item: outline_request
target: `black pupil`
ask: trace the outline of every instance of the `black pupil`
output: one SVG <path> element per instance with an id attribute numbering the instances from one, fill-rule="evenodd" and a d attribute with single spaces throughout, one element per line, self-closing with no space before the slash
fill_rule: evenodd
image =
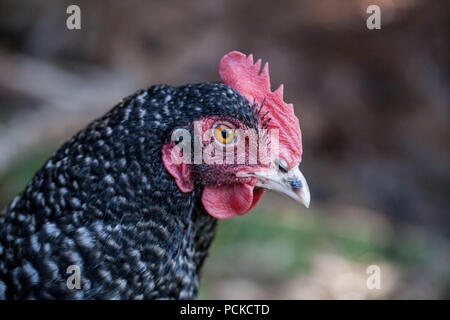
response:
<path id="1" fill-rule="evenodd" d="M 223 128 L 221 134 L 223 139 L 227 139 L 229 134 L 228 135 L 228 130 L 224 129 Z"/>

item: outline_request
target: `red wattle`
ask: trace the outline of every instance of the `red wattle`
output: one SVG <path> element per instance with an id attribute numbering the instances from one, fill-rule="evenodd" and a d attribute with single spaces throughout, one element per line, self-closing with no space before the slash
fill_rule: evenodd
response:
<path id="1" fill-rule="evenodd" d="M 219 186 L 205 186 L 202 195 L 202 203 L 208 213 L 218 219 L 227 219 L 239 215 L 246 214 L 256 206 L 262 198 L 264 190 L 253 191 L 256 181 L 249 183 L 237 183 L 229 185 Z"/>

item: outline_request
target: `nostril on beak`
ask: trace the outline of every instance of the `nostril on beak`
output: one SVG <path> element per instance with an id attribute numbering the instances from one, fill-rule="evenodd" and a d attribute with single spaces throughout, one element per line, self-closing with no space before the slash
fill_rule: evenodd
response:
<path id="1" fill-rule="evenodd" d="M 303 183 L 302 182 L 299 178 L 295 177 L 296 178 L 293 178 L 290 182 L 291 187 L 294 189 L 301 189 L 303 187 Z"/>
<path id="2" fill-rule="evenodd" d="M 278 169 L 283 173 L 287 173 L 289 170 L 289 168 L 285 160 L 281 158 L 280 158 L 275 161 L 276 165 L 278 165 Z"/>

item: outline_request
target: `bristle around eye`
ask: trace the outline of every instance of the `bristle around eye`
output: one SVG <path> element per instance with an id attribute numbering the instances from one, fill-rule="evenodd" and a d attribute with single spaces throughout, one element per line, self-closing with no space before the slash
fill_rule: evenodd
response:
<path id="1" fill-rule="evenodd" d="M 266 130 L 271 119 L 270 116 L 267 120 L 266 117 L 269 113 L 269 111 L 266 111 L 261 117 L 261 112 L 264 106 L 265 101 L 265 97 L 260 105 L 257 104 L 255 98 L 252 105 L 251 110 L 256 120 L 255 126 L 256 128 L 260 127 Z"/>
<path id="2" fill-rule="evenodd" d="M 265 112 L 260 118 L 262 122 L 263 121 L 265 117 L 269 114 L 269 111 Z"/>
<path id="3" fill-rule="evenodd" d="M 266 101 L 265 97 L 264 97 L 262 102 L 261 103 L 260 108 L 258 110 L 258 114 L 257 112 L 258 116 L 258 118 L 260 114 L 262 109 L 263 109 L 265 101 Z"/>
<path id="4" fill-rule="evenodd" d="M 265 129 L 267 129 L 269 123 L 271 119 L 270 116 L 268 119 L 263 122 L 262 127 Z"/>

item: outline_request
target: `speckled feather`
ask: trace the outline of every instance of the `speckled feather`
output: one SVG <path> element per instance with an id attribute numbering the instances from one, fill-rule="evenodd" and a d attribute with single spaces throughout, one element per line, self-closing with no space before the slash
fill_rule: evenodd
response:
<path id="1" fill-rule="evenodd" d="M 161 162 L 161 148 L 176 127 L 185 126 L 202 117 L 214 115 L 235 117 L 249 126 L 255 126 L 254 107 L 235 90 L 221 83 L 205 83 L 178 87 L 164 85 L 154 86 L 126 98 L 103 117 L 93 122 L 63 145 L 36 174 L 23 192 L 17 196 L 0 216 L 0 298 L 5 299 L 184 299 L 197 297 L 199 273 L 215 231 L 216 220 L 206 213 L 200 201 L 201 186 L 197 186 L 192 193 L 182 193 Z M 81 290 L 68 289 L 66 281 L 70 275 L 66 269 L 71 265 L 78 265 L 81 270 Z"/>

